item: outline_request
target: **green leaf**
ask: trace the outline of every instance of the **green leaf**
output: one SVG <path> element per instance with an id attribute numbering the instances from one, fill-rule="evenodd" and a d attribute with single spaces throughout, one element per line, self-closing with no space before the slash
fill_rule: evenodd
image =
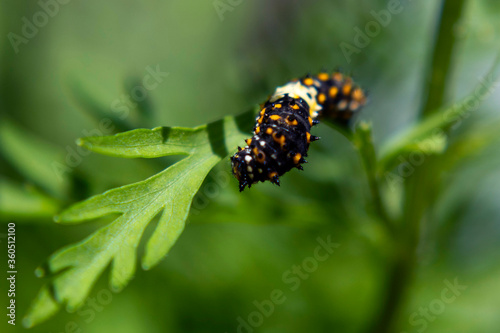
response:
<path id="1" fill-rule="evenodd" d="M 59 198 L 64 197 L 67 190 L 68 182 L 64 174 L 59 175 L 54 167 L 55 163 L 63 164 L 64 158 L 62 152 L 58 150 L 49 144 L 21 129 L 9 120 L 3 119 L 0 123 L 0 151 L 11 164 L 23 175 L 29 180 L 38 185 L 52 195 Z"/>
<path id="2" fill-rule="evenodd" d="M 7 218 L 23 219 L 28 218 L 47 217 L 51 217 L 58 211 L 59 207 L 58 201 L 37 190 L 32 186 L 23 185 L 14 183 L 4 178 L 0 178 L 0 217 Z"/>
<path id="3" fill-rule="evenodd" d="M 97 101 L 88 93 L 80 82 L 75 79 L 69 81 L 68 86 L 71 94 L 78 105 L 82 107 L 82 111 L 90 117 L 94 122 L 98 124 L 104 119 L 109 119 L 115 127 L 115 130 L 120 131 L 131 130 L 133 127 L 128 121 L 124 120 L 129 113 L 118 115 L 110 111 L 110 108 L 103 105 Z"/>
<path id="4" fill-rule="evenodd" d="M 439 125 L 432 130 L 427 131 L 423 131 L 414 135 L 409 134 L 406 138 L 399 139 L 400 145 L 396 144 L 392 147 L 384 146 L 381 150 L 381 158 L 378 165 L 378 174 L 382 174 L 393 169 L 400 164 L 405 163 L 412 153 L 424 154 L 424 156 L 437 155 L 441 154 L 446 150 L 447 144 L 447 137 Z M 422 125 L 426 123 L 425 120 Z"/>
<path id="5" fill-rule="evenodd" d="M 497 84 L 498 72 L 500 65 L 498 57 L 492 68 L 489 72 L 464 99 L 450 107 L 435 112 L 417 125 L 396 136 L 381 148 L 380 159 L 378 167 L 378 173 L 383 174 L 387 171 L 389 171 L 399 164 L 412 152 L 421 152 L 428 155 L 441 153 L 446 149 L 447 133 L 453 126 L 458 125 L 480 106 L 483 101 L 490 95 Z"/>
<path id="6" fill-rule="evenodd" d="M 118 134 L 114 136 L 100 137 L 91 137 L 79 139 L 76 143 L 95 152 L 118 157 L 129 158 L 153 158 L 172 155 L 188 155 L 193 153 L 195 149 L 208 144 L 208 138 L 205 127 L 199 127 L 194 129 L 188 128 L 177 128 L 159 127 L 151 130 L 147 129 L 138 129 Z M 220 140 L 223 133 L 220 133 L 218 140 Z"/>
<path id="7" fill-rule="evenodd" d="M 120 215 L 108 225 L 98 230 L 79 243 L 69 246 L 53 254 L 44 267 L 38 269 L 38 275 L 43 276 L 47 274 L 53 277 L 51 283 L 44 287 L 32 306 L 24 322 L 25 326 L 31 327 L 44 320 L 54 313 L 62 304 L 66 304 L 68 311 L 74 311 L 83 304 L 91 288 L 101 273 L 111 264 L 110 283 L 112 289 L 118 291 L 125 287 L 135 273 L 136 263 L 136 251 L 145 228 L 154 217 L 161 213 L 158 225 L 147 243 L 142 265 L 144 269 L 149 269 L 158 263 L 168 252 L 183 231 L 193 198 L 209 171 L 232 151 L 248 136 L 249 124 L 253 124 L 254 110 L 235 118 L 228 117 L 210 124 L 193 129 L 177 128 L 156 128 L 151 130 L 139 129 L 109 137 L 81 139 L 80 144 L 94 151 L 116 156 L 132 158 L 137 157 L 150 158 L 178 154 L 187 154 L 188 156 L 165 170 L 141 182 L 113 189 L 90 198 L 67 209 L 56 218 L 57 222 L 69 224 L 76 223 L 112 214 Z"/>
<path id="8" fill-rule="evenodd" d="M 486 124 L 477 125 L 460 136 L 456 141 L 451 144 L 444 157 L 441 168 L 444 170 L 449 171 L 454 168 L 463 165 L 466 160 L 474 156 L 476 157 L 489 147 L 497 144 L 500 138 L 498 134 L 500 131 L 500 121 L 496 120 Z"/>

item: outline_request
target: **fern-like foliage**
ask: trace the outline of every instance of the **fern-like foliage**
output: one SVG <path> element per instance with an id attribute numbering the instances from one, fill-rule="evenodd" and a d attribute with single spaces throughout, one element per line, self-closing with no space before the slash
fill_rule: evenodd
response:
<path id="1" fill-rule="evenodd" d="M 117 213 L 117 218 L 82 241 L 64 248 L 53 254 L 45 264 L 36 271 L 39 276 L 47 276 L 51 279 L 40 291 L 24 321 L 24 326 L 31 327 L 48 318 L 65 305 L 68 311 L 74 311 L 83 304 L 93 285 L 105 269 L 111 264 L 110 283 L 112 289 L 118 291 L 126 286 L 135 273 L 138 246 L 144 231 L 153 218 L 160 214 L 159 223 L 146 244 L 145 253 L 141 260 L 144 270 L 153 267 L 166 255 L 183 231 L 193 198 L 210 170 L 231 152 L 248 136 L 257 110 L 251 110 L 238 117 L 229 117 L 194 129 L 161 127 L 153 129 L 138 129 L 107 137 L 91 137 L 80 139 L 78 144 L 94 152 L 124 158 L 155 158 L 172 155 L 188 155 L 163 171 L 141 182 L 113 189 L 72 206 L 56 217 L 58 223 L 73 224 Z M 498 74 L 498 61 L 487 77 L 491 78 L 487 84 L 480 83 L 462 102 L 438 112 L 403 132 L 382 146 L 381 152 L 377 154 L 373 142 L 371 124 L 361 122 L 354 131 L 339 129 L 355 146 L 365 167 L 367 183 L 371 193 L 370 205 L 373 209 L 373 213 L 383 224 L 388 235 L 394 235 L 397 227 L 389 213 L 381 194 L 386 186 L 385 175 L 399 165 L 404 158 L 413 152 L 420 152 L 429 155 L 442 155 L 447 149 L 447 134 L 452 126 L 465 117 L 491 92 Z M 473 154 L 472 150 L 461 154 Z"/>
<path id="2" fill-rule="evenodd" d="M 151 129 L 137 129 L 112 136 L 81 138 L 78 144 L 92 151 L 108 155 L 125 158 L 155 158 L 171 155 L 187 155 L 186 157 L 163 171 L 143 181 L 113 189 L 71 206 L 56 217 L 57 223 L 74 224 L 113 214 L 119 214 L 117 218 L 82 241 L 62 249 L 53 254 L 43 266 L 37 269 L 37 276 L 49 276 L 50 282 L 41 289 L 23 322 L 25 326 L 32 327 L 56 313 L 64 304 L 68 311 L 74 311 L 82 305 L 97 279 L 107 267 L 111 264 L 110 283 L 112 289 L 118 291 L 124 288 L 132 278 L 136 270 L 137 248 L 145 229 L 154 217 L 161 214 L 155 230 L 147 242 L 144 255 L 141 260 L 143 269 L 149 269 L 158 263 L 169 251 L 183 231 L 193 198 L 210 170 L 241 143 L 251 129 L 255 110 L 251 110 L 238 117 L 229 117 L 194 129 L 161 127 Z"/>

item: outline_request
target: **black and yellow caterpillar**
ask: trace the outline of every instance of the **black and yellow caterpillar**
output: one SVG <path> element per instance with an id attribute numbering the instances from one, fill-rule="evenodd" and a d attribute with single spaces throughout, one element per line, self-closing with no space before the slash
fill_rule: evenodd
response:
<path id="1" fill-rule="evenodd" d="M 252 184 L 268 180 L 275 184 L 279 185 L 279 177 L 295 167 L 301 170 L 311 141 L 320 139 L 310 133 L 312 126 L 318 124 L 320 119 L 328 119 L 340 125 L 347 125 L 353 116 L 366 102 L 366 96 L 362 89 L 353 83 L 353 79 L 338 72 L 332 74 L 322 73 L 315 76 L 306 76 L 300 79 L 294 80 L 278 88 L 262 106 L 260 113 L 256 120 L 253 138 L 247 139 L 245 148 L 238 147 L 238 152 L 231 157 L 232 171 L 239 182 L 240 191 L 244 191 L 245 185 L 250 188 Z"/>

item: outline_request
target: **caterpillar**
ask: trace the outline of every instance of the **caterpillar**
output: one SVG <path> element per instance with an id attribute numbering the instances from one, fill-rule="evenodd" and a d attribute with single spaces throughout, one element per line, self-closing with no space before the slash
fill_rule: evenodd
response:
<path id="1" fill-rule="evenodd" d="M 308 75 L 302 78 L 293 80 L 282 86 L 278 87 L 265 103 L 261 105 L 261 110 L 256 119 L 253 137 L 246 140 L 245 148 L 238 147 L 238 151 L 231 157 L 232 173 L 238 181 L 240 192 L 255 183 L 268 181 L 280 186 L 279 177 L 294 168 L 303 169 L 302 164 L 307 162 L 304 158 L 307 154 L 310 143 L 320 138 L 311 134 L 311 128 L 319 123 L 319 119 L 328 119 L 341 126 L 347 126 L 355 113 L 366 103 L 366 97 L 364 91 L 353 82 L 352 78 L 338 72 L 330 74 L 323 72 L 315 76 Z"/>

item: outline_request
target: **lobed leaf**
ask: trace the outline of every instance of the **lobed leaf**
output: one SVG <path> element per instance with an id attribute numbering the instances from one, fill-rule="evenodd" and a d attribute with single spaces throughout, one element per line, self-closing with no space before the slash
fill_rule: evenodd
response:
<path id="1" fill-rule="evenodd" d="M 133 277 L 136 267 L 136 252 L 144 230 L 154 217 L 161 213 L 159 223 L 147 243 L 142 265 L 144 269 L 149 269 L 158 263 L 168 252 L 183 231 L 193 198 L 208 173 L 216 164 L 245 139 L 255 113 L 253 110 L 235 118 L 231 117 L 194 129 L 170 128 L 141 129 L 103 138 L 85 138 L 81 140 L 82 145 L 94 151 L 121 157 L 157 157 L 176 154 L 188 154 L 188 156 L 161 172 L 141 182 L 116 188 L 90 198 L 67 209 L 56 218 L 59 223 L 76 223 L 112 214 L 120 215 L 108 225 L 98 230 L 79 243 L 71 245 L 54 253 L 45 265 L 37 270 L 39 276 L 49 275 L 52 281 L 40 291 L 24 321 L 25 326 L 31 327 L 53 315 L 62 304 L 66 304 L 68 311 L 74 311 L 83 304 L 90 290 L 101 273 L 111 264 L 110 282 L 111 288 L 118 291 L 124 288 Z"/>
<path id="2" fill-rule="evenodd" d="M 207 144 L 208 140 L 205 127 L 201 127 L 193 129 L 189 128 L 177 128 L 159 127 L 152 129 L 138 129 L 118 134 L 114 136 L 96 137 L 88 137 L 77 140 L 77 144 L 95 152 L 108 155 L 127 158 L 153 158 L 171 155 L 187 155 L 193 153 L 196 148 Z"/>

